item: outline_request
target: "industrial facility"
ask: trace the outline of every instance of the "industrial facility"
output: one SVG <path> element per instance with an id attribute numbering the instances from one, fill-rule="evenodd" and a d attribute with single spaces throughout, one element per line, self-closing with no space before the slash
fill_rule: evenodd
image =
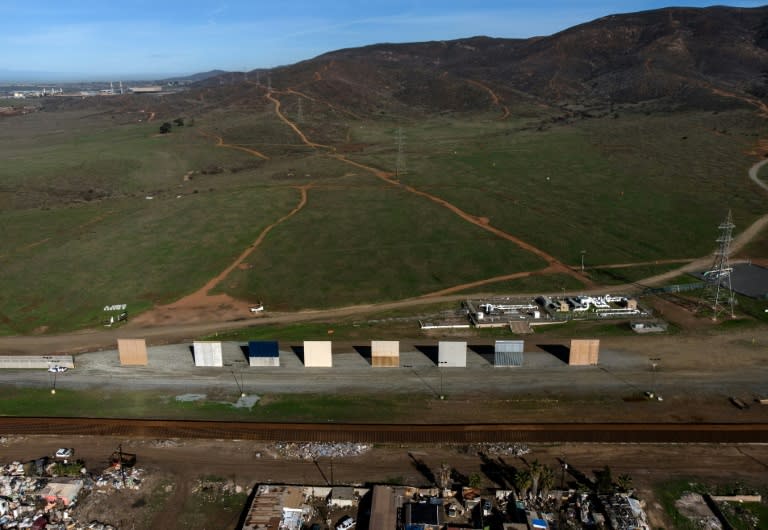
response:
<path id="1" fill-rule="evenodd" d="M 461 308 L 449 314 L 444 314 L 435 321 L 420 321 L 421 329 L 506 328 L 518 334 L 532 333 L 535 326 L 559 324 L 574 320 L 604 320 L 629 318 L 642 320 L 651 317 L 650 311 L 640 307 L 636 299 L 627 296 L 606 294 L 601 296 L 567 295 L 560 296 L 542 295 L 533 298 L 497 297 L 479 299 L 468 299 L 463 302 Z"/>

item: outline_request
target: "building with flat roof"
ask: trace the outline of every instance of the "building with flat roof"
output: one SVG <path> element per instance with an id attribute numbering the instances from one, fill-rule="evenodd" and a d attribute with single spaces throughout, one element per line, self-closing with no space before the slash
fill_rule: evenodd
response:
<path id="1" fill-rule="evenodd" d="M 397 528 L 397 516 L 402 504 L 403 495 L 402 488 L 398 487 L 380 485 L 376 485 L 373 489 L 369 530 L 392 530 Z"/>
<path id="2" fill-rule="evenodd" d="M 84 481 L 79 479 L 73 480 L 52 480 L 38 492 L 38 496 L 49 503 L 55 503 L 60 502 L 66 506 L 70 505 L 77 500 L 78 495 L 84 485 Z"/>
<path id="3" fill-rule="evenodd" d="M 404 518 L 403 525 L 406 530 L 440 530 L 443 523 L 443 509 L 442 500 L 438 498 L 430 499 L 426 502 L 408 502 L 403 505 L 403 514 Z"/>
<path id="4" fill-rule="evenodd" d="M 303 520 L 303 515 L 305 508 L 303 489 L 298 486 L 272 485 L 258 485 L 241 529 L 246 530 L 300 530 Z"/>

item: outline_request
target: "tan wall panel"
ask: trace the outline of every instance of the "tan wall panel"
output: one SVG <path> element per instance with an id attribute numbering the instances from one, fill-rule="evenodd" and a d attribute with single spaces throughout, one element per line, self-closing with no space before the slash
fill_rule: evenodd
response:
<path id="1" fill-rule="evenodd" d="M 375 340 L 371 342 L 371 358 L 372 366 L 377 367 L 399 367 L 399 341 L 379 341 Z"/>
<path id="2" fill-rule="evenodd" d="M 304 363 L 305 367 L 332 367 L 332 345 L 331 341 L 304 341 Z"/>
<path id="3" fill-rule="evenodd" d="M 596 365 L 599 361 L 599 349 L 600 341 L 597 339 L 586 340 L 580 339 L 572 339 L 571 344 L 569 358 L 569 365 Z"/>
<path id="4" fill-rule="evenodd" d="M 379 357 L 373 356 L 372 359 L 372 367 L 399 367 L 399 357 L 382 357 L 384 356 Z"/>
<path id="5" fill-rule="evenodd" d="M 118 349 L 120 361 L 120 364 L 125 366 L 138 365 L 147 365 L 148 361 L 148 358 L 145 339 L 118 339 Z"/>

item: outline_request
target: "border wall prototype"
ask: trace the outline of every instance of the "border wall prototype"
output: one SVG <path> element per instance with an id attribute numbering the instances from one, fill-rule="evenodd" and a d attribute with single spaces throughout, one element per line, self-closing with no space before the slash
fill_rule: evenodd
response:
<path id="1" fill-rule="evenodd" d="M 599 355 L 600 339 L 572 339 L 569 354 L 569 365 L 576 366 L 597 365 L 599 360 Z"/>
<path id="2" fill-rule="evenodd" d="M 303 341 L 304 363 L 305 367 L 332 367 L 332 345 L 331 341 Z"/>
<path id="3" fill-rule="evenodd" d="M 52 366 L 60 366 L 70 369 L 74 369 L 74 363 L 73 356 L 69 355 L 47 355 L 45 356 L 0 356 L 0 369 L 46 369 Z"/>
<path id="4" fill-rule="evenodd" d="M 399 367 L 399 358 L 400 354 L 399 341 L 389 341 L 373 340 L 371 343 L 371 363 L 373 367 Z"/>
<path id="5" fill-rule="evenodd" d="M 118 352 L 121 366 L 146 366 L 148 363 L 148 357 L 145 339 L 118 339 Z"/>

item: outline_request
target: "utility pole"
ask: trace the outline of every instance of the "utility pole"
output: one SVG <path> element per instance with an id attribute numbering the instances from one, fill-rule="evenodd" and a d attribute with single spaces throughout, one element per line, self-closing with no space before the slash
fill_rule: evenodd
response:
<path id="1" fill-rule="evenodd" d="M 652 385 L 651 390 L 656 394 L 658 394 L 656 387 L 656 369 L 660 360 L 659 356 L 654 358 L 648 358 L 651 363 L 652 377 Z"/>
<path id="2" fill-rule="evenodd" d="M 584 273 L 584 268 L 585 270 L 584 263 L 584 257 L 586 253 L 586 250 L 581 250 L 580 255 L 581 253 L 581 272 Z"/>
<path id="3" fill-rule="evenodd" d="M 298 105 L 297 112 L 297 122 L 299 123 L 303 123 L 303 100 L 299 95 L 297 105 Z"/>
<path id="4" fill-rule="evenodd" d="M 405 147 L 405 137 L 402 128 L 398 127 L 396 131 L 396 138 L 397 152 L 395 172 L 397 178 L 407 173 Z"/>
<path id="5" fill-rule="evenodd" d="M 445 395 L 443 389 L 443 374 L 442 369 L 438 365 L 438 369 L 440 377 L 440 390 L 439 397 L 440 401 L 445 399 Z M 439 361 L 439 365 L 444 365 L 449 364 L 445 361 Z"/>
<path id="6" fill-rule="evenodd" d="M 561 490 L 564 490 L 564 484 L 565 472 L 566 472 L 568 468 L 568 464 L 564 461 L 562 461 L 561 472 Z"/>
<path id="7" fill-rule="evenodd" d="M 721 313 L 729 309 L 731 318 L 735 318 L 734 307 L 734 296 L 731 283 L 731 276 L 732 268 L 729 262 L 730 247 L 732 240 L 732 232 L 735 226 L 732 221 L 731 211 L 729 210 L 725 221 L 719 225 L 720 235 L 716 241 L 719 245 L 715 253 L 713 263 L 709 270 L 704 273 L 705 289 L 700 304 L 705 306 L 712 311 L 712 320 L 716 321 Z"/>

